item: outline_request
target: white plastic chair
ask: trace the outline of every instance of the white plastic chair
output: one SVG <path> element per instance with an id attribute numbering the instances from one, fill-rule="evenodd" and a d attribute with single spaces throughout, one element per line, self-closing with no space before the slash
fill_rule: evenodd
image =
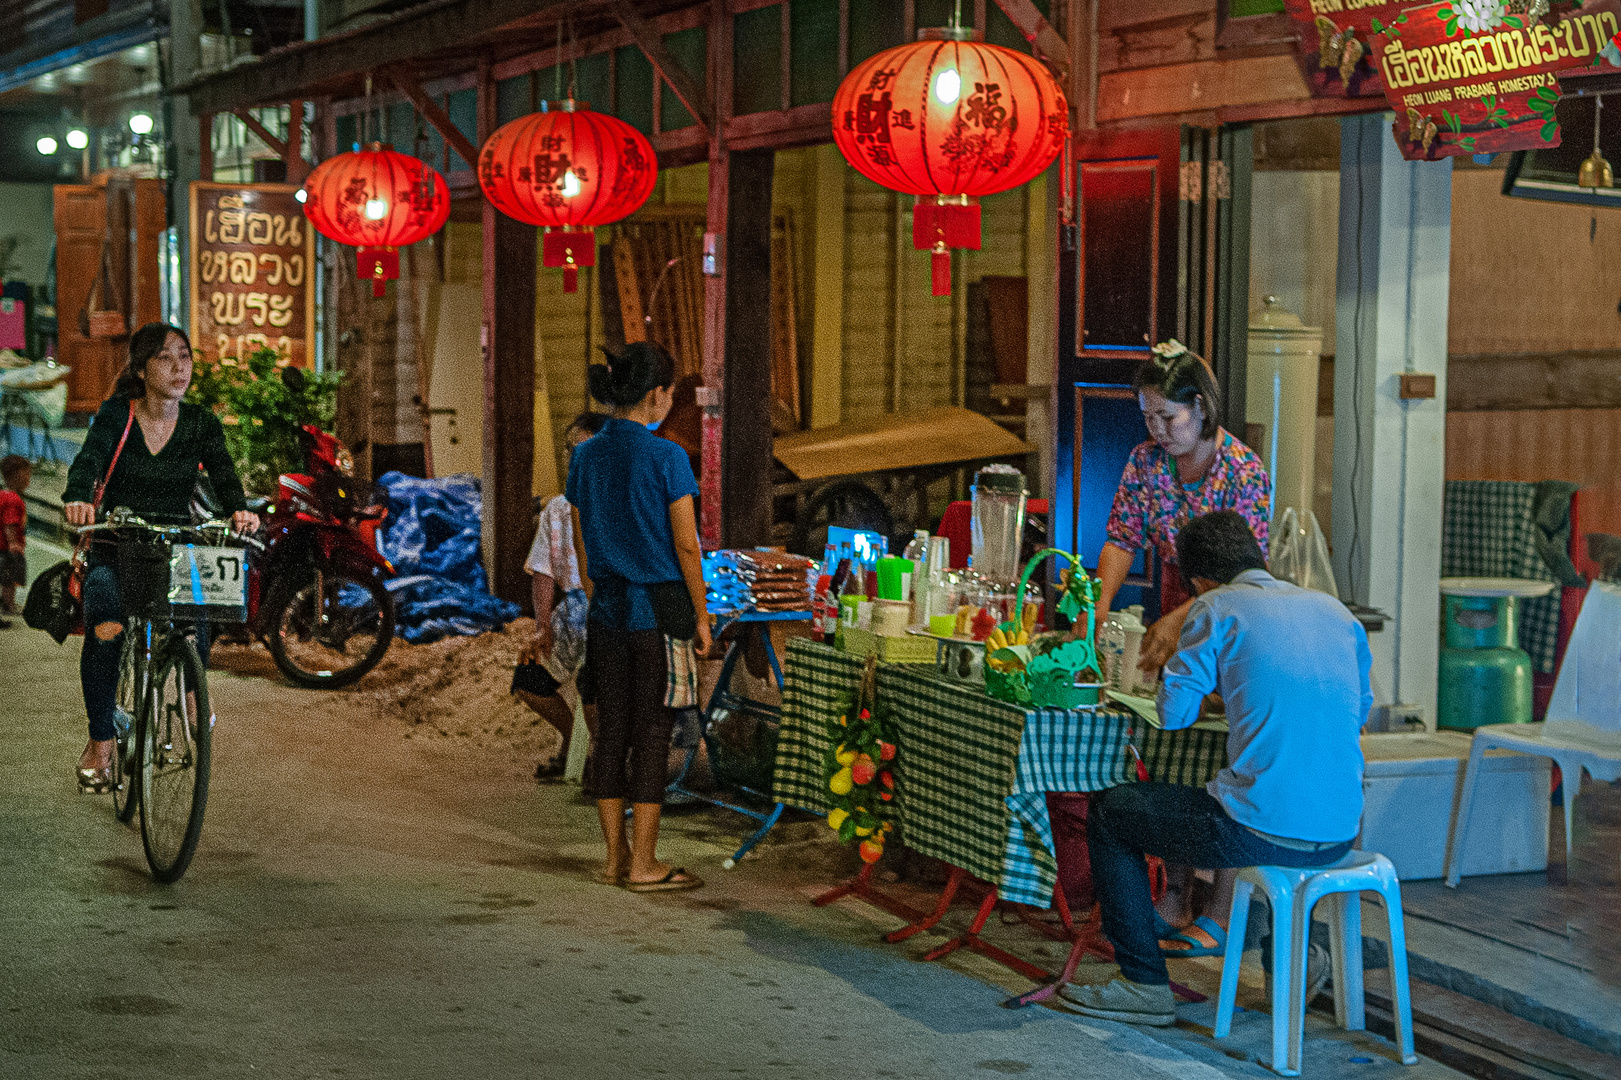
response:
<path id="1" fill-rule="evenodd" d="M 1360 894 L 1366 890 L 1378 894 L 1387 913 L 1388 945 L 1398 1050 L 1403 1064 L 1416 1064 L 1399 882 L 1391 862 L 1377 853 L 1354 851 L 1338 864 L 1323 868 L 1248 867 L 1240 871 L 1234 893 L 1213 1036 L 1219 1039 L 1230 1035 L 1251 896 L 1258 886 L 1267 897 L 1272 917 L 1272 1070 L 1282 1076 L 1299 1076 L 1303 1054 L 1306 965 L 1312 912 L 1319 900 L 1330 899 L 1332 971 L 1337 1023 L 1347 1030 L 1365 1030 Z"/>
<path id="2" fill-rule="evenodd" d="M 1460 801 L 1452 822 L 1445 863 L 1445 884 L 1456 889 L 1461 875 L 1463 849 L 1482 759 L 1489 749 L 1504 749 L 1553 759 L 1562 774 L 1567 868 L 1570 864 L 1573 846 L 1573 808 L 1580 789 L 1583 768 L 1597 780 L 1621 780 L 1621 586 L 1597 582 L 1590 587 L 1574 627 L 1543 724 L 1492 724 L 1475 729 Z"/>

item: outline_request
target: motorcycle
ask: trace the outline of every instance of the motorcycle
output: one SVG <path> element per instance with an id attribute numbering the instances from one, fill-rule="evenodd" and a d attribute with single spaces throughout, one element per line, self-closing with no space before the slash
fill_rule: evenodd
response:
<path id="1" fill-rule="evenodd" d="M 354 683 L 379 663 L 395 635 L 395 605 L 385 584 L 396 572 L 380 549 L 377 535 L 388 509 L 371 501 L 371 484 L 353 477 L 353 459 L 337 438 L 314 425 L 303 425 L 298 433 L 307 472 L 280 474 L 275 501 L 259 500 L 251 507 L 261 514 L 262 525 L 256 550 L 249 559 L 247 631 L 264 640 L 277 667 L 290 682 L 310 688 L 335 689 Z M 295 389 L 303 373 L 288 367 L 282 377 Z"/>

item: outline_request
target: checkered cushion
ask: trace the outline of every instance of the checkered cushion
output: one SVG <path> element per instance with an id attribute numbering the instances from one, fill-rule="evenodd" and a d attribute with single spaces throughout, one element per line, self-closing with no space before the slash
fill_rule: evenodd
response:
<path id="1" fill-rule="evenodd" d="M 1506 577 L 1542 581 L 1557 581 L 1540 554 L 1533 508 L 1536 487 L 1532 483 L 1488 481 L 1448 481 L 1445 486 L 1443 525 L 1442 576 Z M 1519 640 L 1538 672 L 1553 673 L 1555 666 L 1560 600 L 1560 591 L 1556 588 L 1549 596 L 1519 601 Z"/>

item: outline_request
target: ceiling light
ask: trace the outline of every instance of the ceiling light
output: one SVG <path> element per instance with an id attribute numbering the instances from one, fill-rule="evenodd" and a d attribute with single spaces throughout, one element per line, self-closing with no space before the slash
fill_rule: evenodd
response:
<path id="1" fill-rule="evenodd" d="M 152 117 L 145 113 L 135 113 L 129 119 L 128 123 L 131 131 L 137 135 L 146 135 L 153 130 L 154 123 Z"/>
<path id="2" fill-rule="evenodd" d="M 69 130 L 65 136 L 65 140 L 70 149 L 81 150 L 87 148 L 89 141 L 89 136 L 83 129 L 75 128 Z"/>
<path id="3" fill-rule="evenodd" d="M 55 138 L 47 135 L 39 138 L 36 143 L 36 148 L 41 155 L 48 156 L 56 154 L 58 150 L 58 144 Z"/>
<path id="4" fill-rule="evenodd" d="M 92 73 L 88 65 L 81 63 L 73 65 L 66 69 L 65 78 L 70 84 L 81 85 L 89 82 L 93 78 Z"/>

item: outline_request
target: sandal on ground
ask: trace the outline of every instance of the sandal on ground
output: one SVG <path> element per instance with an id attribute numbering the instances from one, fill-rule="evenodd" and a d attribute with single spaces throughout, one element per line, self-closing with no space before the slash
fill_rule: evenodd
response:
<path id="1" fill-rule="evenodd" d="M 646 893 L 685 890 L 701 887 L 704 883 L 702 879 L 680 867 L 671 869 L 663 878 L 654 881 L 642 882 L 626 880 L 623 887 L 630 892 Z"/>
<path id="2" fill-rule="evenodd" d="M 534 776 L 537 781 L 544 783 L 558 782 L 563 779 L 566 768 L 566 759 L 563 754 L 559 754 L 550 759 L 539 763 L 535 769 Z"/>
<path id="3" fill-rule="evenodd" d="M 112 790 L 112 770 L 110 765 L 102 768 L 91 768 L 77 767 L 75 771 L 79 790 L 85 794 L 101 794 Z"/>
<path id="4" fill-rule="evenodd" d="M 1221 956 L 1225 954 L 1227 939 L 1227 932 L 1209 916 L 1200 916 L 1194 920 L 1191 928 L 1172 934 L 1162 940 L 1186 943 L 1189 947 L 1185 949 L 1161 948 L 1162 955 L 1168 958 L 1191 958 Z M 1193 927 L 1197 927 L 1210 937 L 1214 944 L 1207 945 L 1191 935 L 1190 931 Z"/>

